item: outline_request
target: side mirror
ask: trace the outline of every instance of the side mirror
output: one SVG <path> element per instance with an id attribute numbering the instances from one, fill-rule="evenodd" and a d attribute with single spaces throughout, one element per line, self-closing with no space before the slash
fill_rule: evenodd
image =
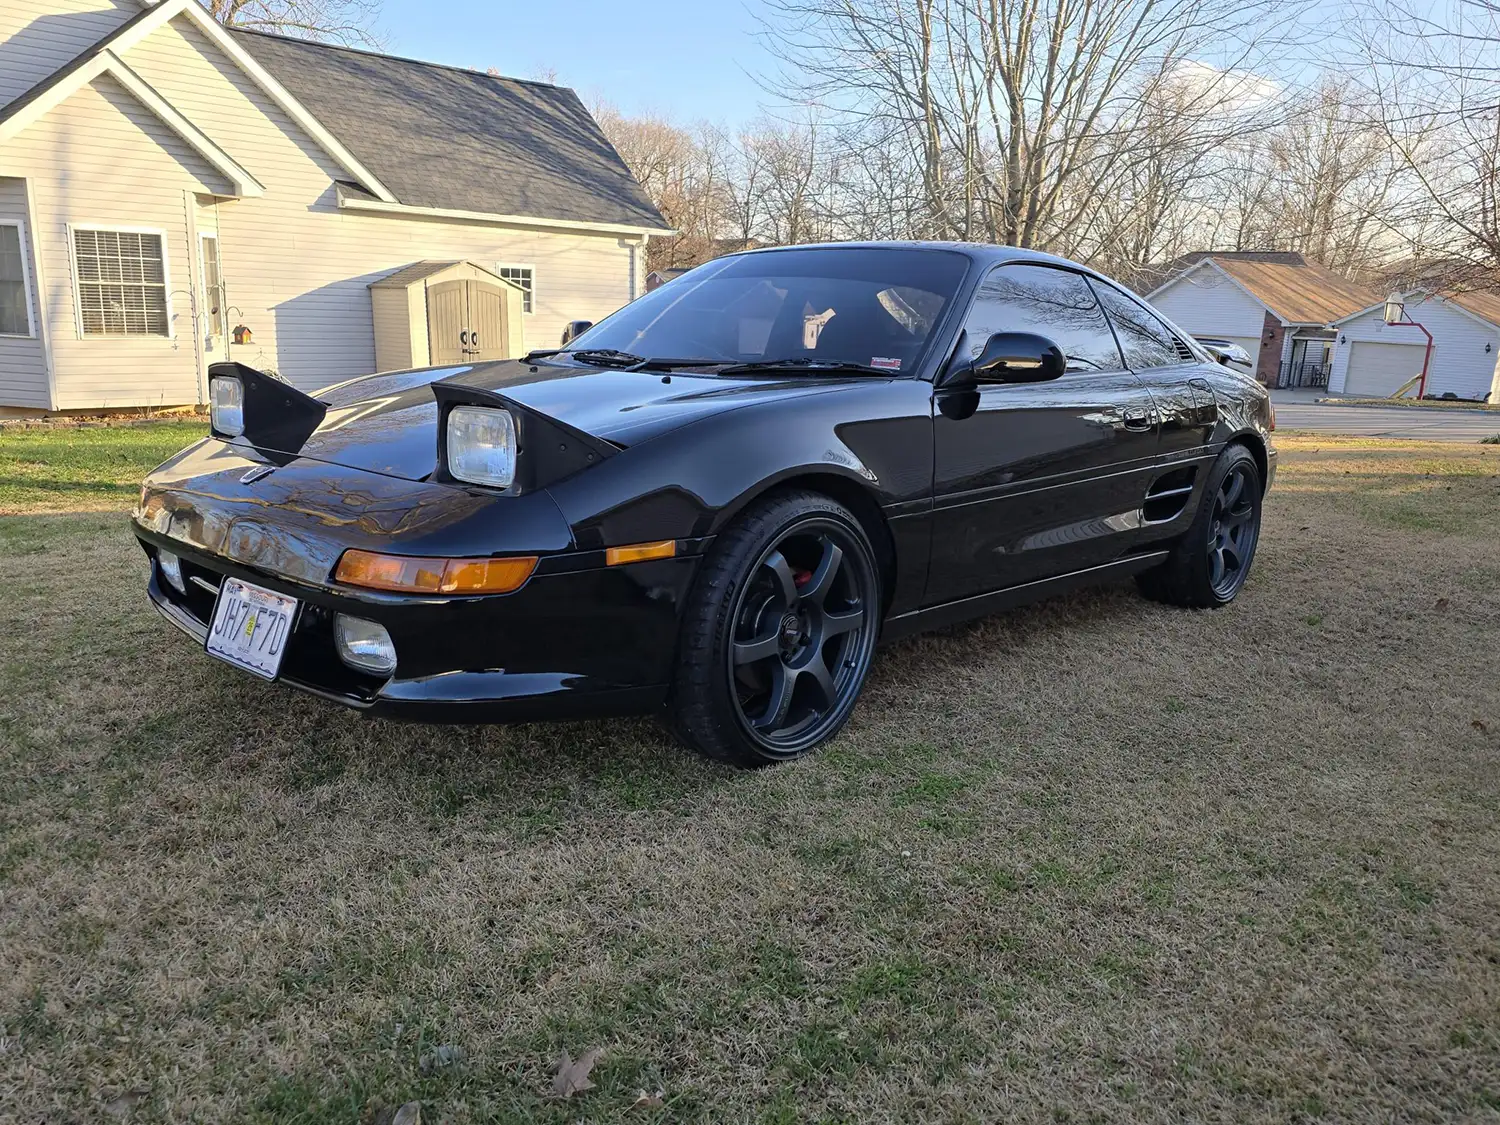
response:
<path id="1" fill-rule="evenodd" d="M 567 323 L 562 333 L 560 346 L 565 347 L 574 339 L 584 333 L 593 326 L 593 322 L 585 320 L 574 320 Z"/>
<path id="2" fill-rule="evenodd" d="M 1059 347 L 1049 339 L 1032 333 L 1003 332 L 991 335 L 978 356 L 968 361 L 961 360 L 955 366 L 949 381 L 965 381 L 981 385 L 1043 382 L 1058 378 L 1066 372 L 1067 359 Z"/>

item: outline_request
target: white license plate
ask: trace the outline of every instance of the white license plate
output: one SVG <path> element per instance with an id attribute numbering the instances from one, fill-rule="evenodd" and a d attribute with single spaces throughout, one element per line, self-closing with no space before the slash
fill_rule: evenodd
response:
<path id="1" fill-rule="evenodd" d="M 233 578 L 225 578 L 222 583 L 206 643 L 207 652 L 269 680 L 276 677 L 294 623 L 298 600 Z"/>

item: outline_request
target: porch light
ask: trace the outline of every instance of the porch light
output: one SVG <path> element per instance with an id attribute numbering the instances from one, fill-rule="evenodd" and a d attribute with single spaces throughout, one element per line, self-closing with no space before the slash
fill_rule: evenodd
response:
<path id="1" fill-rule="evenodd" d="M 1384 310 L 1384 320 L 1387 325 L 1395 325 L 1405 320 L 1404 302 L 1400 294 L 1392 293 L 1386 300 Z"/>

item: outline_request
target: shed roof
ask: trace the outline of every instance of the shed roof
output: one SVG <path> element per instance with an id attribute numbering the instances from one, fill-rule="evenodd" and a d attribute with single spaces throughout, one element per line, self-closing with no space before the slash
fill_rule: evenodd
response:
<path id="1" fill-rule="evenodd" d="M 661 216 L 573 89 L 235 28 L 231 33 L 277 80 L 386 185 L 402 204 L 417 207 L 668 229 Z"/>

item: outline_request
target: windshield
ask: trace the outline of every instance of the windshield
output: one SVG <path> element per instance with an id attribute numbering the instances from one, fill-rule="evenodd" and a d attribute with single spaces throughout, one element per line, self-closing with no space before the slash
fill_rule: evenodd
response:
<path id="1" fill-rule="evenodd" d="M 912 372 L 967 269 L 967 258 L 955 252 L 914 248 L 832 248 L 777 250 L 727 258 L 708 263 L 639 298 L 568 344 L 568 352 L 613 351 L 633 356 L 740 363 L 852 364 L 895 373 Z"/>

